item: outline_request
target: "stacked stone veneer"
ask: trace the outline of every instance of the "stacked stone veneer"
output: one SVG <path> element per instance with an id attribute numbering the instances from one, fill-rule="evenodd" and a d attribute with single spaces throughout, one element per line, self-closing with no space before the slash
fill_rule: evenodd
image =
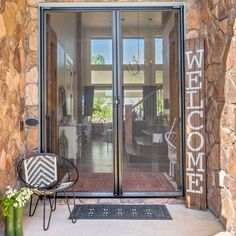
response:
<path id="1" fill-rule="evenodd" d="M 236 233 L 236 137 L 236 24 L 235 20 L 236 14 L 236 1 L 232 0 L 206 0 L 204 1 L 193 1 L 191 7 L 187 9 L 186 25 L 187 33 L 187 38 L 202 37 L 205 39 L 205 61 L 206 117 L 206 135 L 207 157 L 207 199 L 208 207 L 221 221 L 225 226 L 228 231 Z"/>
<path id="2" fill-rule="evenodd" d="M 235 19 L 236 13 L 236 1 L 224 0 L 226 1 L 203 1 L 200 12 L 200 36 L 205 38 L 206 56 L 206 68 L 205 75 L 207 83 L 206 86 L 206 110 L 207 152 L 207 194 L 208 206 L 213 213 L 217 216 L 229 231 L 235 231 L 236 223 L 236 132 L 236 42 L 236 23 Z"/>
<path id="3" fill-rule="evenodd" d="M 38 116 L 38 92 L 37 53 L 37 7 L 33 8 L 29 7 L 25 0 L 16 0 L 8 1 L 2 0 L 0 3 L 0 191 L 2 192 L 7 185 L 13 184 L 15 180 L 13 167 L 14 161 L 23 151 L 24 131 L 20 131 L 20 121 L 27 117 Z M 37 147 L 37 129 L 31 129 L 27 138 L 28 144 L 30 148 Z"/>
<path id="4" fill-rule="evenodd" d="M 0 4 L 0 193 L 4 190 L 5 186 L 15 183 L 15 175 L 13 165 L 15 160 L 22 151 L 22 146 L 23 134 L 19 128 L 19 122 L 22 120 L 24 112 L 25 92 L 25 79 L 24 70 L 25 66 L 24 47 L 25 28 L 24 24 L 25 14 L 25 1 L 1 1 Z"/>
<path id="5" fill-rule="evenodd" d="M 220 213 L 221 220 L 226 226 L 227 230 L 233 225 L 235 234 L 236 232 L 236 21 L 234 21 L 233 37 L 229 46 L 229 52 L 226 59 L 225 78 L 225 86 L 224 91 L 225 97 L 225 101 L 222 112 L 220 124 L 220 134 L 221 140 L 220 157 L 220 167 L 223 171 L 224 177 L 224 187 L 221 192 L 221 215 Z"/>
<path id="6" fill-rule="evenodd" d="M 236 91 L 236 47 L 235 0 L 187 0 L 186 5 L 186 38 L 205 37 L 206 55 L 205 59 L 206 65 L 205 75 L 206 79 L 206 97 L 207 165 L 207 197 L 209 209 L 223 222 L 227 229 L 232 231 L 236 226 L 236 219 L 235 215 L 236 205 Z M 20 121 L 28 117 L 38 117 L 38 69 L 37 65 L 38 51 L 38 17 L 37 12 L 39 0 L 0 0 L 0 7 L 0 191 L 4 190 L 7 185 L 13 184 L 15 180 L 13 162 L 23 151 L 24 132 L 20 131 Z M 27 138 L 27 142 L 30 148 L 37 147 L 38 139 L 38 128 L 30 129 Z M 223 176 L 223 185 L 219 180 L 219 176 Z"/>

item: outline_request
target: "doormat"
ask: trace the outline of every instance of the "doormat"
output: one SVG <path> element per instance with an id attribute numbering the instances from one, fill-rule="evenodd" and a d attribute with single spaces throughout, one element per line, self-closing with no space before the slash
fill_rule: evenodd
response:
<path id="1" fill-rule="evenodd" d="M 73 208 L 72 215 L 76 214 L 76 219 L 106 219 L 127 220 L 172 220 L 172 218 L 166 206 L 164 205 L 77 205 Z"/>

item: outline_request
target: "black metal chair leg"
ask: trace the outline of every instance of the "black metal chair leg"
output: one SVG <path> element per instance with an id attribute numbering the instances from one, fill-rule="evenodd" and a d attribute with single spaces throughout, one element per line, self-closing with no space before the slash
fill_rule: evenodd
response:
<path id="1" fill-rule="evenodd" d="M 35 212 L 38 205 L 39 200 L 40 196 L 38 196 L 37 201 L 34 207 L 33 212 L 32 211 L 32 206 L 33 196 L 32 194 L 30 202 L 29 215 L 31 218 L 33 216 Z"/>
<path id="2" fill-rule="evenodd" d="M 49 227 L 52 213 L 52 207 L 51 203 L 49 204 L 50 206 L 50 210 L 48 218 L 47 225 L 46 224 L 46 200 L 47 196 L 44 196 L 43 199 L 43 225 L 44 231 L 47 231 Z M 50 200 L 48 201 L 50 202 Z"/>
<path id="3" fill-rule="evenodd" d="M 73 200 L 74 206 L 74 208 L 76 204 L 75 203 L 75 197 L 74 188 L 72 187 L 73 196 Z"/>
<path id="4" fill-rule="evenodd" d="M 70 216 L 71 216 L 71 219 L 72 223 L 76 223 L 77 219 L 76 220 L 76 215 L 73 215 L 70 207 L 68 198 L 65 191 L 64 190 L 64 194 L 66 201 Z M 73 191 L 74 205 L 75 207 L 75 202 L 74 191 Z"/>
<path id="5" fill-rule="evenodd" d="M 49 201 L 52 211 L 55 211 L 56 209 L 57 196 L 57 192 L 53 194 L 53 201 L 52 203 L 50 198 L 49 196 Z"/>

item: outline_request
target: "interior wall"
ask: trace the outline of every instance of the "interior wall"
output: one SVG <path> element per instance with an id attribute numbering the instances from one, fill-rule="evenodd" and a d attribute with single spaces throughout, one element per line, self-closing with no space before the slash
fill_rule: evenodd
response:
<path id="1" fill-rule="evenodd" d="M 58 42 L 67 54 L 75 61 L 76 53 L 75 49 L 76 47 L 76 32 L 77 24 L 76 13 L 51 13 L 50 16 L 50 23 L 57 35 Z"/>
<path id="2" fill-rule="evenodd" d="M 164 99 L 168 99 L 170 98 L 170 94 L 169 93 L 170 88 L 169 67 L 169 52 L 169 35 L 175 24 L 174 19 L 174 14 L 172 13 L 165 25 L 162 32 L 163 36 L 163 76 L 163 82 L 164 80 L 163 87 L 163 95 Z M 169 109 L 165 109 L 164 112 L 169 115 Z"/>
<path id="3" fill-rule="evenodd" d="M 59 103 L 59 91 L 60 87 L 66 88 L 66 82 L 69 81 L 68 74 L 68 67 L 67 65 L 69 61 L 72 65 L 73 76 L 72 74 L 73 81 L 73 98 L 77 98 L 77 76 L 76 78 L 77 70 L 76 64 L 77 56 L 77 31 L 75 30 L 77 27 L 77 18 L 76 13 L 69 14 L 67 13 L 51 13 L 50 16 L 50 24 L 57 36 L 57 99 Z M 73 99 L 74 104 L 73 109 L 70 113 L 74 119 L 77 119 L 77 99 Z M 58 107 L 57 111 L 58 113 L 58 122 L 60 122 L 63 116 L 61 107 Z M 67 90 L 67 108 L 69 108 L 71 99 Z"/>

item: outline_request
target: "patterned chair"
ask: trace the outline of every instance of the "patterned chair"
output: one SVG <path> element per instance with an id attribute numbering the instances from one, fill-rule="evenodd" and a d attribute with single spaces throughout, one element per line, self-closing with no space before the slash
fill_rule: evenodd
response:
<path id="1" fill-rule="evenodd" d="M 73 185 L 75 185 L 78 180 L 78 171 L 74 164 L 67 159 L 65 159 L 53 154 L 44 153 L 40 153 L 20 160 L 17 166 L 17 173 L 19 178 L 25 186 L 30 188 L 33 192 L 30 203 L 29 216 L 33 216 L 35 212 L 38 205 L 39 199 L 43 200 L 43 228 L 45 231 L 49 228 L 52 212 L 56 210 L 57 195 L 60 191 L 64 193 L 65 198 L 71 218 L 72 222 L 75 223 L 77 219 L 70 213 L 72 212 L 70 207 L 68 198 L 66 190 L 70 188 L 73 193 L 74 204 L 75 206 L 75 198 L 73 189 Z M 46 220 L 46 202 L 47 198 L 49 202 L 49 213 L 47 223 Z M 37 199 L 33 208 L 33 195 L 37 195 Z"/>
<path id="2" fill-rule="evenodd" d="M 176 124 L 176 118 L 175 118 L 171 126 L 171 128 L 169 132 L 165 133 L 165 139 L 167 143 L 168 147 L 168 158 L 170 162 L 169 165 L 169 175 L 172 177 L 176 176 L 175 175 L 175 168 L 174 168 L 176 164 L 177 160 L 177 145 L 176 132 L 173 131 Z"/>
<path id="3" fill-rule="evenodd" d="M 175 175 L 175 171 L 174 167 L 176 164 L 177 157 L 176 152 L 177 151 L 176 146 L 176 132 L 169 132 L 165 133 L 165 138 L 167 142 L 168 148 L 168 158 L 170 162 L 169 165 L 169 175 L 172 177 L 176 176 Z"/>

